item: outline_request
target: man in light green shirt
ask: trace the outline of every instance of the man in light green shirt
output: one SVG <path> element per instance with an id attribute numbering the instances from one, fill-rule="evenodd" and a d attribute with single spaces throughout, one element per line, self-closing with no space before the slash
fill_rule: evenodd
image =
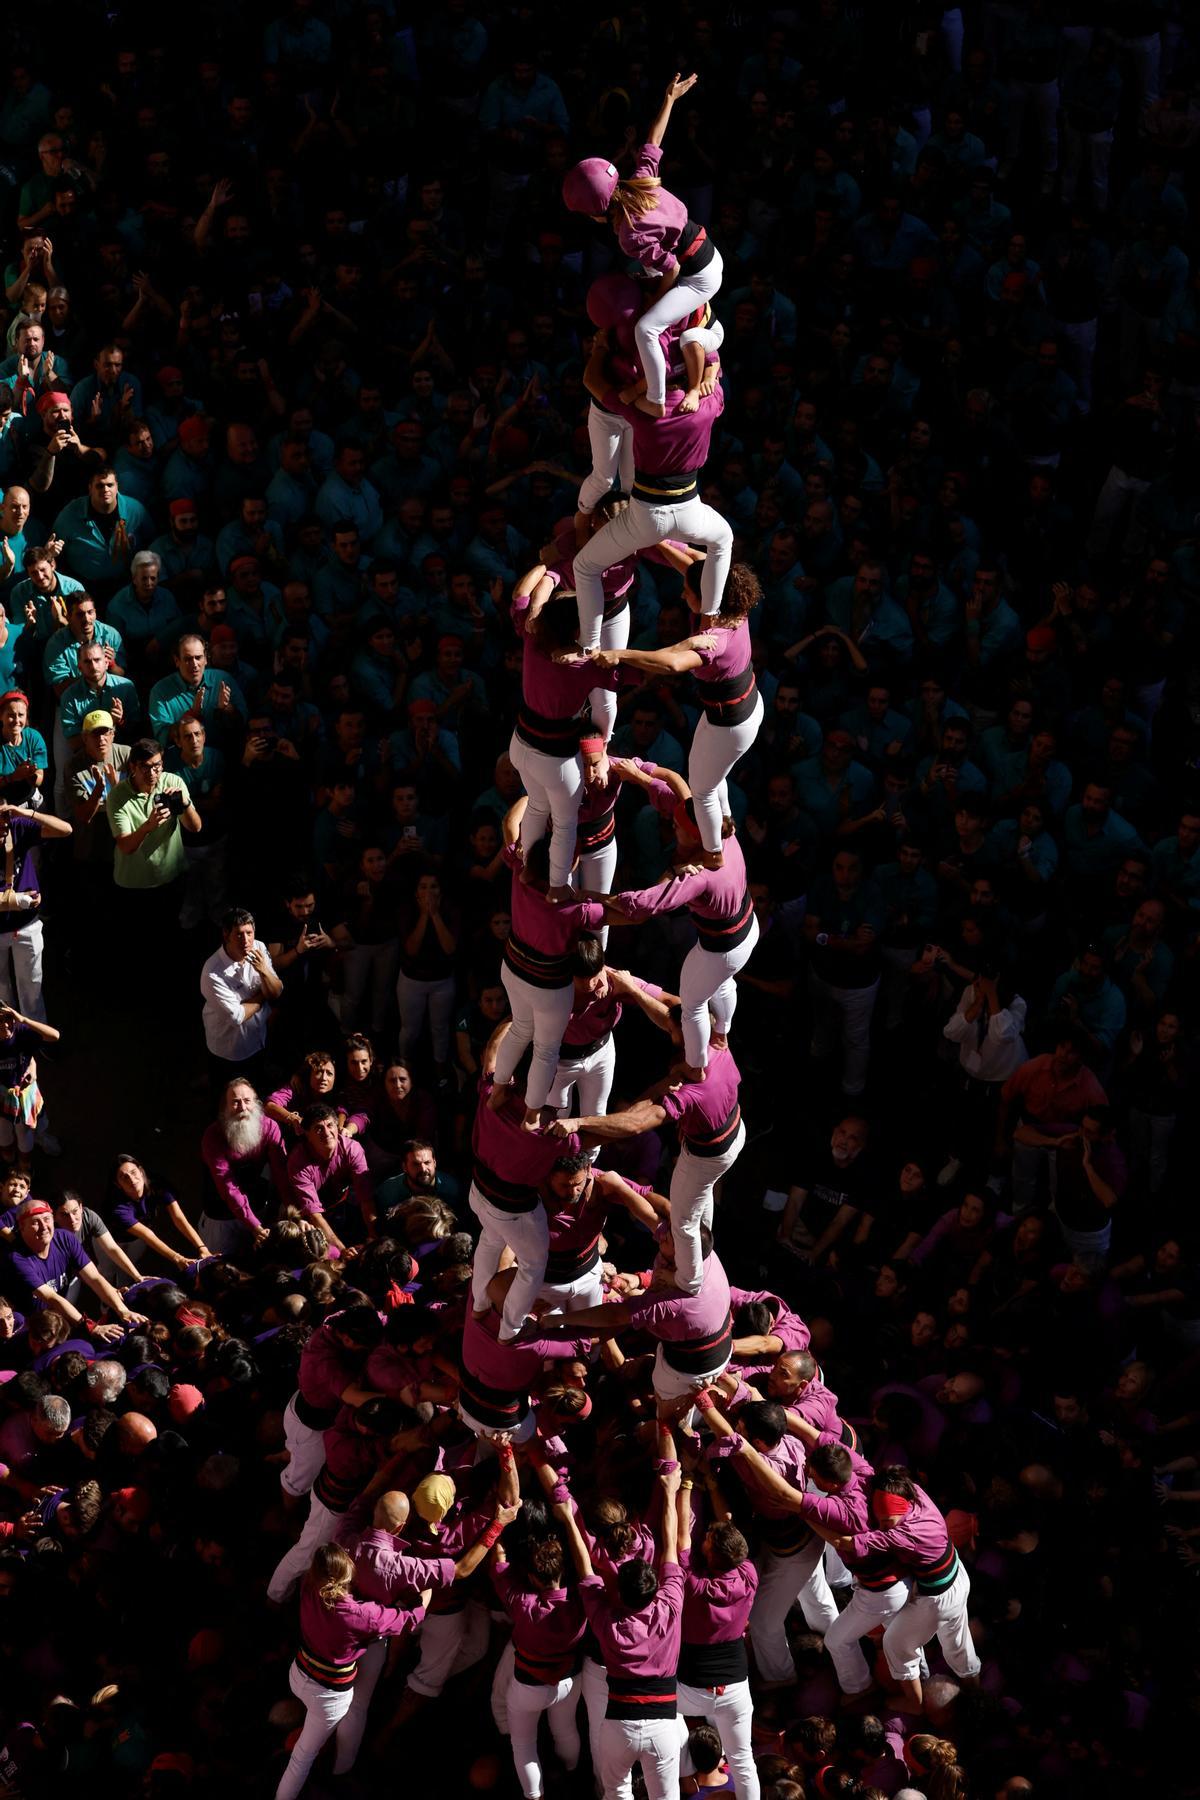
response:
<path id="1" fill-rule="evenodd" d="M 164 773 L 163 748 L 155 739 L 141 739 L 131 747 L 125 777 L 109 790 L 105 800 L 105 809 L 115 842 L 114 877 L 118 888 L 141 891 L 166 889 L 182 878 L 187 868 L 180 827 L 197 834 L 203 824 L 182 778 Z M 166 798 L 173 793 L 182 796 L 182 803 Z"/>

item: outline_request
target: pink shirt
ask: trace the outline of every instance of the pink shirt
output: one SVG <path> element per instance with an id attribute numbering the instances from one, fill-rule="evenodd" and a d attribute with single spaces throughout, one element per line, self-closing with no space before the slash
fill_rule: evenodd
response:
<path id="1" fill-rule="evenodd" d="M 664 1343 L 687 1343 L 716 1333 L 729 1315 L 729 1287 L 725 1271 L 716 1253 L 712 1252 L 702 1263 L 702 1286 L 697 1294 L 684 1294 L 676 1291 L 649 1289 L 629 1301 L 633 1324 Z"/>
<path id="2" fill-rule="evenodd" d="M 472 1131 L 472 1147 L 475 1161 L 507 1184 L 527 1190 L 534 1197 L 560 1157 L 578 1155 L 581 1141 L 575 1133 L 564 1139 L 523 1130 L 524 1101 L 519 1095 L 510 1093 L 502 1110 L 492 1111 L 486 1102 L 493 1089 L 492 1077 L 483 1076 L 479 1082 L 479 1098 Z"/>
<path id="3" fill-rule="evenodd" d="M 667 413 L 662 418 L 652 418 L 634 406 L 623 403 L 615 389 L 606 390 L 601 398 L 603 408 L 619 415 L 632 425 L 636 469 L 647 474 L 691 473 L 702 468 L 709 458 L 712 431 L 724 408 L 723 391 L 719 384 L 711 395 L 701 397 L 698 408 L 693 414 L 678 411 L 684 396 L 682 390 L 667 390 Z"/>
<path id="4" fill-rule="evenodd" d="M 850 1536 L 868 1530 L 871 1523 L 866 1485 L 873 1472 L 871 1465 L 856 1452 L 843 1445 L 839 1432 L 822 1432 L 819 1441 L 820 1445 L 836 1445 L 846 1449 L 852 1464 L 852 1474 L 845 1487 L 836 1493 L 806 1492 L 802 1504 L 803 1515 L 843 1535 Z"/>
<path id="5" fill-rule="evenodd" d="M 697 623 L 698 632 L 715 636 L 718 640 L 717 647 L 712 650 L 697 648 L 694 653 L 701 658 L 701 666 L 693 672 L 695 680 L 701 685 L 729 678 L 750 669 L 752 661 L 751 640 L 748 621 L 744 619 L 728 627 L 702 620 Z"/>
<path id="6" fill-rule="evenodd" d="M 511 903 L 512 930 L 514 935 L 541 954 L 551 956 L 566 956 L 573 947 L 581 931 L 599 932 L 605 922 L 605 909 L 599 903 L 585 902 L 556 906 L 550 903 L 542 892 L 519 879 L 523 864 L 516 845 L 507 845 L 503 853 L 505 862 L 513 872 Z"/>
<path id="7" fill-rule="evenodd" d="M 736 920 L 743 910 L 747 892 L 747 879 L 744 857 L 736 837 L 730 837 L 722 844 L 723 866 L 717 869 L 701 869 L 697 873 L 683 876 L 674 875 L 653 887 L 621 893 L 616 898 L 632 924 L 638 923 L 662 913 L 686 907 L 697 917 L 723 922 Z"/>
<path id="8" fill-rule="evenodd" d="M 815 1376 L 802 1392 L 787 1402 L 788 1409 L 796 1412 L 809 1424 L 822 1433 L 828 1432 L 840 1436 L 840 1422 L 837 1411 L 838 1400 L 837 1395 Z"/>
<path id="9" fill-rule="evenodd" d="M 232 1154 L 220 1122 L 215 1122 L 206 1129 L 201 1139 L 201 1154 L 218 1197 L 231 1216 L 255 1230 L 260 1229 L 260 1221 L 253 1211 L 245 1191 L 251 1180 L 256 1180 L 267 1171 L 277 1195 L 282 1199 L 286 1191 L 286 1152 L 279 1126 L 273 1119 L 264 1116 L 258 1148 L 247 1156 L 239 1157 Z"/>
<path id="10" fill-rule="evenodd" d="M 738 1104 L 740 1073 L 730 1050 L 711 1048 L 704 1081 L 683 1083 L 666 1091 L 660 1098 L 660 1104 L 667 1115 L 676 1125 L 681 1142 L 711 1139 L 726 1125 Z"/>
<path id="11" fill-rule="evenodd" d="M 300 1395 L 309 1406 L 333 1413 L 342 1403 L 341 1395 L 362 1368 L 362 1355 L 344 1349 L 333 1340 L 339 1314 L 335 1314 L 311 1335 L 301 1353 L 298 1382 Z"/>
<path id="12" fill-rule="evenodd" d="M 610 839 L 615 828 L 614 810 L 620 795 L 623 779 L 612 770 L 604 786 L 585 784 L 578 819 L 577 845 L 580 852 L 597 848 Z M 650 804 L 662 815 L 673 817 L 677 796 L 667 783 L 660 780 L 652 780 L 644 791 Z M 655 765 L 640 758 L 629 758 L 642 773 L 650 775 Z"/>
<path id="13" fill-rule="evenodd" d="M 540 1590 L 527 1589 L 515 1580 L 508 1563 L 491 1565 L 492 1580 L 498 1596 L 511 1621 L 516 1677 L 528 1685 L 543 1685 L 563 1678 L 578 1668 L 578 1651 L 585 1632 L 585 1619 L 579 1594 L 563 1588 Z"/>
<path id="14" fill-rule="evenodd" d="M 623 1014 L 623 1004 L 612 986 L 603 997 L 588 995 L 582 1006 L 577 1005 L 572 1011 L 562 1041 L 562 1049 L 564 1053 L 572 1047 L 590 1043 L 615 1029 Z M 661 997 L 663 990 L 656 985 L 633 977 L 634 984 L 643 992 L 653 998 Z"/>
<path id="15" fill-rule="evenodd" d="M 662 1678 L 675 1676 L 680 1654 L 684 1574 L 679 1564 L 669 1564 L 660 1572 L 658 1592 L 648 1606 L 628 1611 L 597 1575 L 580 1581 L 578 1592 L 600 1648 L 609 1677 L 626 1678 L 636 1676 Z"/>
<path id="16" fill-rule="evenodd" d="M 618 213 L 617 238 L 624 253 L 638 262 L 648 273 L 659 276 L 673 272 L 679 265 L 673 252 L 688 221 L 687 207 L 664 187 L 657 191 L 657 206 L 633 219 Z M 662 153 L 661 147 L 646 143 L 642 146 L 633 173 L 633 179 L 658 179 Z"/>
<path id="17" fill-rule="evenodd" d="M 718 1574 L 709 1573 L 695 1565 L 692 1552 L 680 1552 L 685 1582 L 682 1621 L 682 1640 L 689 1644 L 706 1644 L 727 1642 L 744 1636 L 758 1585 L 758 1573 L 749 1559 L 731 1570 Z"/>
<path id="18" fill-rule="evenodd" d="M 603 670 L 589 663 L 577 666 L 556 663 L 525 630 L 530 596 L 514 596 L 511 609 L 512 624 L 523 639 L 522 680 L 522 697 L 526 706 L 544 718 L 563 719 L 580 718 L 581 723 L 590 712 L 589 695 L 596 687 L 616 692 L 619 670 Z"/>
<path id="19" fill-rule="evenodd" d="M 401 1635 L 414 1630 L 424 1616 L 424 1608 L 410 1610 L 388 1607 L 350 1595 L 337 1601 L 332 1608 L 327 1608 L 306 1580 L 300 1591 L 300 1632 L 304 1647 L 325 1663 L 346 1665 L 376 1639 Z"/>
<path id="20" fill-rule="evenodd" d="M 352 1189 L 356 1200 L 366 1217 L 372 1216 L 374 1210 L 373 1193 L 364 1152 L 356 1140 L 340 1135 L 328 1162 L 320 1161 L 303 1138 L 293 1149 L 287 1159 L 287 1175 L 293 1201 L 309 1213 L 321 1213 L 341 1200 L 347 1189 Z"/>
<path id="21" fill-rule="evenodd" d="M 424 1557 L 407 1554 L 391 1532 L 374 1528 L 370 1522 L 374 1502 L 359 1499 L 343 1517 L 334 1538 L 353 1556 L 355 1564 L 355 1585 L 363 1597 L 385 1605 L 414 1601 L 427 1588 L 441 1593 L 452 1587 L 456 1578 L 455 1563 L 451 1557 Z"/>
<path id="22" fill-rule="evenodd" d="M 917 1486 L 917 1498 L 908 1514 L 892 1522 L 886 1530 L 874 1527 L 851 1534 L 854 1557 L 862 1557 L 877 1552 L 887 1552 L 903 1565 L 919 1565 L 928 1563 L 944 1552 L 949 1541 L 946 1523 L 940 1509 L 924 1490 Z"/>

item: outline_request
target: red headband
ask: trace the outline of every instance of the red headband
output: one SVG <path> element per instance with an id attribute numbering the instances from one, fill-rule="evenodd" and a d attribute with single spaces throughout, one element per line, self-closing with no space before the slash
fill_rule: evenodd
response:
<path id="1" fill-rule="evenodd" d="M 877 1519 L 898 1519 L 907 1515 L 912 1509 L 912 1503 L 900 1496 L 887 1492 L 877 1491 L 873 1494 L 871 1504 L 873 1513 Z"/>
<path id="2" fill-rule="evenodd" d="M 604 752 L 606 741 L 600 734 L 593 734 L 581 738 L 579 744 L 580 751 L 585 754 L 592 754 Z"/>
<path id="3" fill-rule="evenodd" d="M 42 1199 L 33 1199 L 22 1203 L 19 1215 L 19 1219 L 44 1214 L 52 1216 L 52 1207 Z"/>

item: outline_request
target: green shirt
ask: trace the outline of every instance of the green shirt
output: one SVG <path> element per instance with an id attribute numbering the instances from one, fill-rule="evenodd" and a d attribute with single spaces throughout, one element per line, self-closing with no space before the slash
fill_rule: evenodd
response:
<path id="1" fill-rule="evenodd" d="M 143 890 L 165 886 L 185 873 L 186 861 L 179 817 L 175 816 L 149 833 L 134 852 L 128 855 L 117 852 L 114 857 L 114 880 L 120 888 Z M 128 779 L 122 780 L 106 795 L 105 808 L 114 839 L 134 833 L 148 820 L 158 795 L 173 790 L 183 793 L 185 805 L 191 805 L 189 789 L 179 776 L 163 773 L 153 791 L 147 794 L 137 793 Z"/>

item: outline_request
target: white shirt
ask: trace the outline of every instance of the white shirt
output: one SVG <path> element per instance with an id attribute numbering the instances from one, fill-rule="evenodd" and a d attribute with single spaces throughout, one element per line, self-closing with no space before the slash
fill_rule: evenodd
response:
<path id="1" fill-rule="evenodd" d="M 223 946 L 203 964 L 199 986 L 204 999 L 203 1022 L 207 1047 L 211 1054 L 226 1061 L 241 1062 L 253 1057 L 265 1044 L 270 1008 L 266 1003 L 253 1015 L 242 1017 L 242 1003 L 263 998 L 260 974 L 250 961 L 233 962 Z M 252 947 L 260 952 L 268 969 L 274 972 L 265 944 L 256 938 Z"/>
<path id="2" fill-rule="evenodd" d="M 979 1043 L 978 1020 L 967 1021 L 965 1014 L 975 1000 L 974 984 L 967 987 L 961 997 L 956 1011 L 944 1026 L 944 1037 L 958 1045 L 960 1066 L 966 1074 L 979 1081 L 1002 1083 L 1029 1058 L 1021 1033 L 1026 1019 L 1026 1001 L 1014 994 L 1009 1006 L 992 1015 L 988 1021 L 983 1041 Z"/>

